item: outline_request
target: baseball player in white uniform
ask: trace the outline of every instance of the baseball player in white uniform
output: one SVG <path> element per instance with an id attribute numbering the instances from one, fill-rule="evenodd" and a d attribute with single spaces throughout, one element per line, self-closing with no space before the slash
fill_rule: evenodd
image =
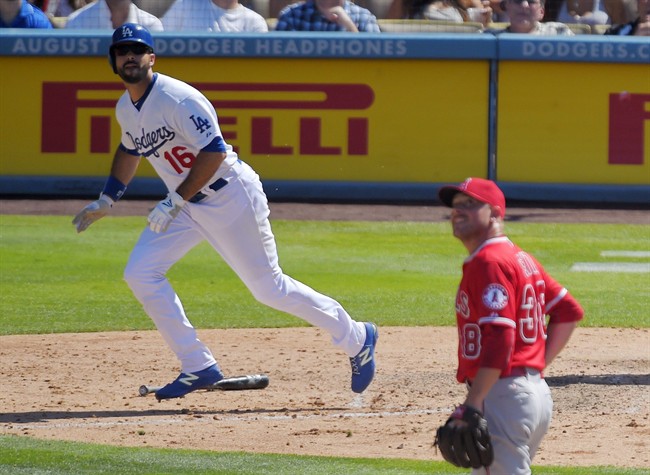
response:
<path id="1" fill-rule="evenodd" d="M 99 199 L 90 203 L 74 217 L 73 223 L 79 233 L 108 213 L 131 181 L 143 156 L 150 162 L 169 190 L 167 197 L 159 202 L 148 216 L 148 223 L 131 253 L 124 274 L 125 280 L 181 363 L 181 373 L 176 380 L 156 392 L 158 400 L 181 397 L 192 391 L 210 386 L 224 377 L 209 348 L 199 340 L 178 296 L 165 276 L 169 268 L 195 246 L 205 240 L 214 248 L 245 284 L 257 300 L 271 307 L 294 315 L 330 333 L 333 344 L 349 355 L 352 371 L 352 390 L 360 394 L 370 385 L 375 373 L 375 348 L 379 333 L 375 324 L 354 321 L 339 303 L 284 274 L 279 265 L 275 241 L 269 221 L 269 206 L 259 178 L 252 168 L 238 158 L 230 145 L 223 140 L 215 110 L 207 98 L 190 85 L 165 75 L 153 72 L 155 57 L 152 37 L 147 29 L 138 24 L 126 23 L 115 30 L 109 52 L 112 67 L 125 83 L 126 91 L 116 105 L 116 116 L 122 130 L 121 143 L 115 153 L 110 174 Z"/>

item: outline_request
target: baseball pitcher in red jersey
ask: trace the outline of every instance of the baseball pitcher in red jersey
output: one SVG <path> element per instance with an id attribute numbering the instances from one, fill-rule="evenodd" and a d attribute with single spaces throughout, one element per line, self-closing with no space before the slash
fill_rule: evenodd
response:
<path id="1" fill-rule="evenodd" d="M 457 381 L 468 386 L 467 398 L 438 432 L 437 443 L 445 459 L 458 466 L 473 467 L 473 474 L 502 475 L 531 474 L 531 461 L 550 425 L 553 403 L 550 391 L 542 372 L 564 348 L 585 311 L 564 287 L 547 274 L 539 262 L 508 239 L 504 232 L 506 204 L 504 194 L 493 181 L 477 178 L 469 178 L 459 185 L 441 187 L 439 191 L 440 201 L 451 208 L 451 223 L 454 236 L 460 240 L 469 253 L 463 264 L 461 281 L 456 296 L 456 316 L 459 339 Z M 447 434 L 455 431 L 465 434 L 444 440 Z M 463 439 L 466 447 L 459 447 L 455 440 Z"/>

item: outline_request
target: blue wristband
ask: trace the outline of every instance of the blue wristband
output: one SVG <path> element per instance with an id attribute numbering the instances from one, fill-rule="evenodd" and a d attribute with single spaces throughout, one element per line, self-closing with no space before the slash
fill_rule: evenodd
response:
<path id="1" fill-rule="evenodd" d="M 108 178 L 105 184 L 102 194 L 106 195 L 113 199 L 116 203 L 123 195 L 127 187 L 123 183 L 113 176 L 111 174 Z"/>

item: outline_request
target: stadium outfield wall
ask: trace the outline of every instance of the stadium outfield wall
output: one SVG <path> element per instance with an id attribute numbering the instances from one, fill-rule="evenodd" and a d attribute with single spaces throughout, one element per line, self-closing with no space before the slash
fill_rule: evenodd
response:
<path id="1" fill-rule="evenodd" d="M 581 35 L 573 37 L 539 37 L 526 35 L 448 34 L 337 34 L 272 32 L 265 34 L 156 34 L 156 70 L 197 86 L 216 105 L 224 138 L 260 173 L 270 200 L 361 202 L 434 202 L 438 186 L 476 175 L 497 180 L 509 199 L 560 202 L 582 202 L 650 205 L 650 44 L 646 38 Z M 0 128 L 0 195 L 95 196 L 103 185 L 120 132 L 112 110 L 124 90 L 119 78 L 111 73 L 106 56 L 111 32 L 2 30 L 0 38 Z M 166 192 L 149 164 L 144 161 L 126 196 L 156 198 Z"/>

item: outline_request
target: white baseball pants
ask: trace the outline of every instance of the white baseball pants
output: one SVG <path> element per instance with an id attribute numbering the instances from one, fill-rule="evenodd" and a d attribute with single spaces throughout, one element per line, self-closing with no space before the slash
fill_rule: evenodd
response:
<path id="1" fill-rule="evenodd" d="M 191 249 L 205 239 L 214 248 L 239 277 L 257 300 L 273 308 L 296 316 L 330 333 L 334 345 L 340 348 L 350 357 L 355 356 L 361 349 L 365 339 L 365 328 L 362 323 L 354 321 L 338 302 L 285 275 L 279 265 L 275 239 L 268 218 L 270 212 L 267 199 L 258 176 L 248 164 L 239 161 L 224 177 L 230 183 L 198 203 L 187 203 L 165 233 L 157 234 L 146 227 L 131 253 L 123 276 L 134 294 L 180 361 L 183 373 L 199 371 L 216 363 L 212 353 L 198 338 L 196 331 L 187 317 L 180 299 L 165 276 L 166 272 Z"/>

